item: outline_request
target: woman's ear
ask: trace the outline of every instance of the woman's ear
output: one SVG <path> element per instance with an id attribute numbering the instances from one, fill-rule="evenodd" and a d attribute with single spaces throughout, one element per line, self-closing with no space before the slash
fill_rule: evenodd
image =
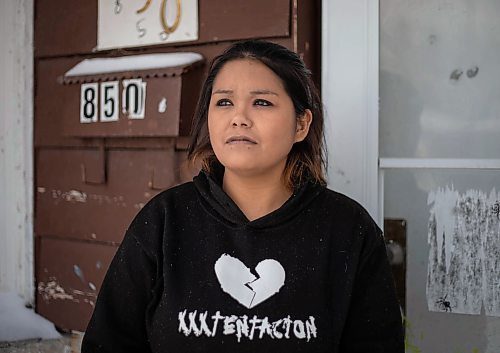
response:
<path id="1" fill-rule="evenodd" d="M 310 126 L 313 118 L 311 110 L 307 109 L 306 109 L 302 115 L 302 116 L 298 117 L 297 120 L 295 136 L 295 142 L 299 142 L 304 140 L 306 137 L 309 131 Z"/>

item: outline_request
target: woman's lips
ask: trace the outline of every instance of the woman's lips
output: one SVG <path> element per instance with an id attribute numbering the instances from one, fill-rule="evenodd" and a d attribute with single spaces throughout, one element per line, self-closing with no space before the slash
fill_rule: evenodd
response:
<path id="1" fill-rule="evenodd" d="M 226 141 L 226 144 L 257 144 L 257 142 L 251 138 L 247 136 L 241 135 L 236 135 L 238 136 L 233 136 L 229 137 Z"/>

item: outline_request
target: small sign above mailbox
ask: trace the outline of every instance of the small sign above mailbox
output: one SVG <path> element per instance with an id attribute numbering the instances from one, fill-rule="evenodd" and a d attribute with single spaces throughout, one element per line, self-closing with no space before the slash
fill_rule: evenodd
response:
<path id="1" fill-rule="evenodd" d="M 65 117 L 63 131 L 65 135 L 77 137 L 109 137 L 178 136 L 187 135 L 195 101 L 198 95 L 201 76 L 201 70 L 195 70 L 204 60 L 199 53 L 165 53 L 140 55 L 112 58 L 97 58 L 84 60 L 65 73 L 62 80 L 73 93 L 71 101 L 62 102 Z"/>
<path id="2" fill-rule="evenodd" d="M 198 40 L 198 0 L 145 0 L 141 1 L 123 0 L 98 0 L 98 31 L 97 50 L 103 50 L 116 48 L 131 47 Z"/>

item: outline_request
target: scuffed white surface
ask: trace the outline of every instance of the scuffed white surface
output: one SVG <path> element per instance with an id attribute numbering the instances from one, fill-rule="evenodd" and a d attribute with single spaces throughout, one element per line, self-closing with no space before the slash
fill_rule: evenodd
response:
<path id="1" fill-rule="evenodd" d="M 31 339 L 56 339 L 62 337 L 55 329 L 53 323 L 38 315 L 32 310 L 25 307 L 23 301 L 19 296 L 12 292 L 0 292 L 0 342 L 8 342 Z"/>
<path id="2" fill-rule="evenodd" d="M 162 0 L 139 1 L 135 0 L 98 0 L 97 46 L 98 50 L 115 48 L 132 47 L 170 43 L 192 41 L 198 39 L 199 26 L 198 13 L 198 0 L 167 1 Z M 170 33 L 165 33 L 160 18 L 163 14 L 168 25 L 173 26 L 177 15 L 181 15 L 179 25 L 175 31 Z M 176 11 L 178 2 L 181 6 L 180 14 Z M 163 3 L 166 7 L 165 12 L 161 10 Z M 138 14 L 140 8 L 144 10 Z"/>
<path id="3" fill-rule="evenodd" d="M 202 54 L 191 52 L 181 52 L 179 53 L 166 53 L 148 54 L 111 58 L 100 58 L 86 59 L 81 62 L 65 73 L 64 77 L 69 77 L 110 73 L 116 72 L 135 71 L 168 68 L 188 65 L 203 60 Z"/>
<path id="4" fill-rule="evenodd" d="M 429 192 L 427 203 L 431 204 L 428 234 L 429 254 L 427 289 L 427 304 L 430 311 L 436 311 L 480 315 L 483 309 L 487 316 L 500 316 L 500 195 L 494 188 L 488 193 L 478 190 L 471 189 L 462 194 L 449 187 Z"/>
<path id="5" fill-rule="evenodd" d="M 440 188 L 435 191 L 431 191 L 428 196 L 427 204 L 432 206 L 430 212 L 436 216 L 436 228 L 437 250 L 438 255 L 442 253 L 442 247 L 444 244 L 444 248 L 446 259 L 446 269 L 448 272 L 450 265 L 451 254 L 453 251 L 454 244 L 450 241 L 444 241 L 443 236 L 452 234 L 455 226 L 454 210 L 460 196 L 458 192 L 453 189 L 453 184 L 451 188 Z M 431 238 L 427 239 L 431 244 Z M 430 232 L 428 236 L 430 237 Z"/>

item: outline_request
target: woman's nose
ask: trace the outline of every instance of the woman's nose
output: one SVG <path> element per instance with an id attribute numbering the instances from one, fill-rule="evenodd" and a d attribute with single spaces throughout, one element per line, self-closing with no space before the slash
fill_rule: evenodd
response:
<path id="1" fill-rule="evenodd" d="M 237 127 L 250 127 L 252 126 L 252 122 L 248 115 L 247 111 L 244 109 L 238 109 L 235 113 L 231 122 L 232 126 Z"/>

